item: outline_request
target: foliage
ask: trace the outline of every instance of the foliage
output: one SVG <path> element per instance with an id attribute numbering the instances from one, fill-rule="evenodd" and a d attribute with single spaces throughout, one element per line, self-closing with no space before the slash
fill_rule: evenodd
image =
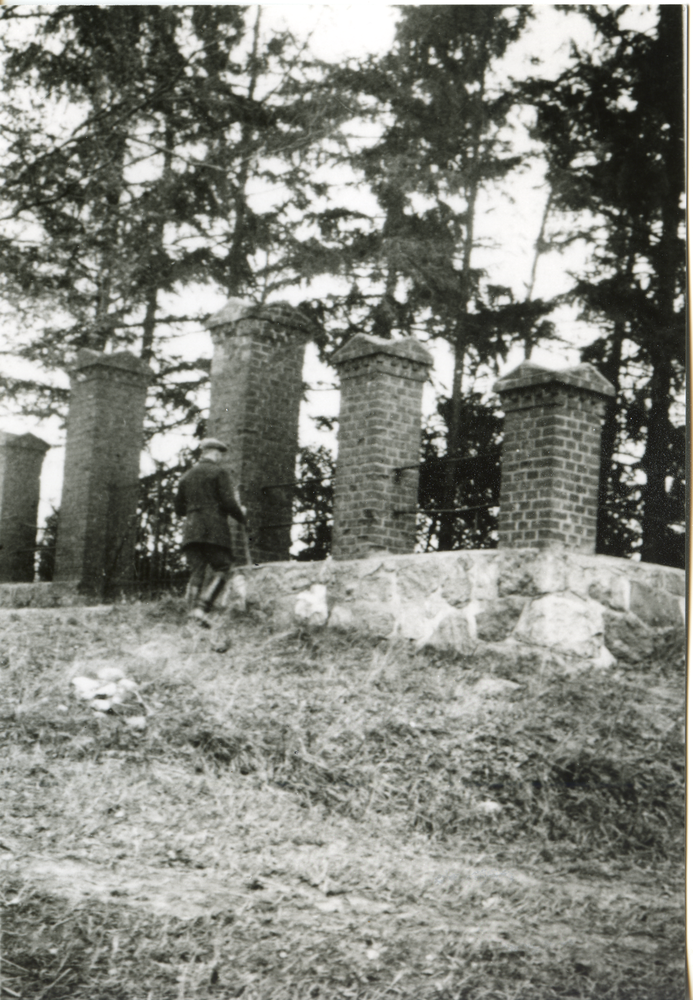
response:
<path id="1" fill-rule="evenodd" d="M 517 99 L 512 85 L 502 86 L 494 72 L 503 54 L 521 37 L 532 10 L 527 6 L 438 5 L 402 7 L 394 48 L 387 56 L 355 67 L 339 67 L 331 73 L 331 82 L 352 94 L 363 114 L 380 122 L 380 138 L 352 154 L 349 164 L 363 175 L 378 205 L 378 217 L 371 220 L 361 213 L 335 208 L 314 215 L 325 242 L 340 257 L 340 272 L 350 284 L 347 294 L 334 298 L 324 314 L 327 327 L 336 333 L 335 346 L 358 330 L 389 338 L 393 333 L 443 339 L 451 345 L 454 362 L 453 387 L 447 422 L 449 437 L 443 448 L 450 461 L 435 488 L 437 507 L 452 510 L 475 503 L 474 490 L 466 496 L 453 471 L 474 447 L 473 437 L 466 439 L 463 379 L 472 393 L 479 371 L 495 370 L 513 342 L 533 343 L 552 334 L 553 328 L 547 317 L 554 305 L 535 298 L 517 302 L 511 289 L 492 284 L 474 259 L 484 235 L 478 220 L 479 199 L 484 192 L 500 193 L 500 185 L 524 162 L 508 138 L 508 119 Z M 439 518 L 428 539 L 442 549 L 454 547 L 469 533 L 448 514 Z"/>
<path id="2" fill-rule="evenodd" d="M 49 582 L 53 579 L 55 567 L 55 560 L 59 514 L 59 510 L 53 509 L 46 519 L 40 537 L 37 549 L 37 576 L 40 581 Z"/>
<path id="3" fill-rule="evenodd" d="M 419 519 L 418 546 L 425 551 L 439 547 L 436 543 L 441 524 L 453 522 L 452 548 L 488 548 L 497 545 L 497 511 L 500 495 L 502 447 L 502 417 L 477 393 L 470 392 L 463 395 L 461 405 L 463 431 L 456 456 L 451 459 L 447 450 L 452 403 L 450 399 L 440 398 L 438 404 L 438 421 L 431 421 L 424 431 L 419 486 Z M 454 476 L 453 515 L 449 511 L 449 468 L 452 464 Z"/>
<path id="4" fill-rule="evenodd" d="M 638 551 L 643 559 L 684 566 L 684 432 L 672 405 L 682 392 L 685 361 L 686 258 L 684 232 L 684 193 L 683 26 L 682 7 L 659 5 L 653 31 L 630 30 L 623 26 L 624 7 L 585 5 L 580 8 L 595 28 L 596 44 L 590 52 L 574 49 L 569 68 L 554 81 L 529 81 L 524 89 L 538 111 L 534 135 L 544 145 L 555 206 L 592 245 L 591 269 L 576 280 L 571 297 L 581 303 L 583 318 L 598 323 L 604 333 L 582 355 L 597 365 L 619 392 L 604 429 L 599 551 L 623 556 Z M 576 226 L 576 220 L 588 218 L 588 228 Z M 623 459 L 628 454 L 637 456 L 635 462 Z"/>
<path id="5" fill-rule="evenodd" d="M 483 272 L 472 267 L 470 256 L 477 237 L 473 217 L 479 189 L 508 175 L 520 162 L 502 132 L 514 99 L 512 93 L 487 83 L 494 62 L 521 33 L 530 14 L 529 8 L 438 5 L 402 9 L 393 51 L 380 60 L 333 69 L 327 81 L 351 94 L 360 114 L 382 123 L 380 138 L 350 156 L 350 164 L 363 175 L 376 199 L 380 213 L 374 220 L 345 208 L 332 208 L 314 216 L 326 244 L 339 252 L 342 273 L 352 284 L 348 294 L 335 303 L 331 311 L 332 326 L 339 315 L 340 338 L 357 329 L 381 336 L 419 332 L 452 340 L 460 312 L 472 306 L 465 339 L 481 361 L 496 356 L 515 321 L 505 320 L 502 308 L 492 316 L 488 306 L 498 306 L 496 291 L 485 284 Z"/>
<path id="6" fill-rule="evenodd" d="M 660 5 L 651 31 L 627 27 L 630 8 L 572 4 L 594 27 L 591 51 L 572 50 L 568 67 L 553 80 L 504 81 L 501 62 L 535 16 L 530 5 L 403 6 L 393 49 L 382 58 L 328 67 L 315 64 L 290 34 L 268 35 L 261 27 L 259 8 L 186 6 L 2 8 L 5 85 L 11 98 L 0 119 L 4 229 L 0 239 L 0 289 L 25 329 L 13 353 L 51 373 L 68 365 L 78 347 L 137 349 L 155 369 L 147 431 L 201 422 L 200 391 L 208 383 L 210 362 L 178 352 L 176 336 L 202 322 L 204 297 L 211 289 L 260 301 L 324 274 L 342 283 L 342 292 L 306 304 L 320 330 L 317 340 L 324 359 L 356 331 L 446 340 L 454 358 L 452 397 L 425 443 L 421 501 L 446 511 L 493 503 L 497 497 L 497 464 L 476 463 L 476 481 L 457 475 L 478 454 L 481 423 L 494 427 L 495 413 L 474 399 L 480 375 L 493 372 L 513 344 L 523 343 L 526 355 L 554 334 L 550 315 L 556 304 L 533 296 L 538 255 L 582 239 L 590 247 L 590 264 L 566 297 L 600 333 L 583 353 L 618 389 L 604 426 L 597 550 L 682 566 L 684 557 L 685 437 L 680 402 L 684 380 L 685 259 L 682 22 L 678 5 Z M 536 111 L 532 135 L 546 159 L 548 197 L 524 302 L 506 284 L 493 284 L 478 262 L 484 240 L 482 198 L 503 198 L 524 160 L 512 132 L 513 113 L 522 101 Z M 480 526 L 445 515 L 421 522 L 426 544 L 444 548 L 493 541 L 493 517 L 484 512 Z M 66 411 L 66 389 L 29 379 L 3 377 L 0 382 L 14 405 L 41 417 Z M 329 549 L 329 493 L 301 486 L 295 504 L 301 518 L 315 502 L 315 526 L 306 533 L 308 559 Z M 350 181 L 341 202 L 331 184 L 346 173 L 373 197 L 374 211 L 355 209 Z M 182 289 L 198 289 L 201 305 L 191 316 L 175 312 L 176 296 Z M 302 458 L 302 477 L 314 478 L 325 462 Z M 370 137 L 349 137 L 344 122 L 364 124 Z"/>
<path id="7" fill-rule="evenodd" d="M 180 478 L 193 463 L 191 452 L 185 451 L 180 456 L 176 466 L 166 467 L 159 462 L 154 472 L 140 479 L 137 518 L 137 534 L 135 550 L 135 569 L 133 585 L 139 593 L 151 594 L 179 585 L 187 578 L 186 565 L 180 548 L 181 542 L 180 526 L 174 510 L 174 502 Z"/>
<path id="8" fill-rule="evenodd" d="M 175 336 L 200 324 L 205 315 L 205 288 L 259 299 L 297 277 L 282 258 L 281 247 L 291 238 L 296 245 L 297 213 L 317 190 L 311 174 L 302 165 L 302 150 L 320 137 L 331 112 L 310 99 L 307 62 L 289 34 L 265 36 L 260 29 L 260 12 L 241 7 L 152 6 L 116 7 L 63 5 L 27 11 L 20 7 L 3 8 L 5 87 L 16 103 L 0 120 L 4 155 L 1 202 L 5 220 L 0 277 L 3 294 L 31 331 L 42 314 L 48 319 L 42 331 L 22 336 L 14 353 L 51 371 L 64 368 L 81 346 L 97 350 L 135 348 L 156 371 L 151 407 L 164 425 L 198 419 L 196 393 L 208 378 L 205 362 L 184 360 L 176 354 Z M 175 311 L 176 293 L 193 286 L 200 289 L 200 308 L 191 316 Z M 252 193 L 264 187 L 278 192 L 258 209 Z M 28 413 L 36 407 L 31 385 L 22 395 Z M 63 413 L 64 394 L 56 395 L 53 408 Z"/>
<path id="9" fill-rule="evenodd" d="M 297 557 L 299 561 L 316 561 L 326 558 L 331 549 L 335 462 L 332 454 L 324 445 L 316 448 L 305 447 L 300 450 L 298 460 L 298 476 L 293 499 L 293 521 L 302 525 L 299 541 L 305 546 L 299 550 Z"/>
<path id="10" fill-rule="evenodd" d="M 186 450 L 181 453 L 176 465 L 167 467 L 159 462 L 154 472 L 139 479 L 136 519 L 136 537 L 134 557 L 134 574 L 131 587 L 134 594 L 151 595 L 180 586 L 187 576 L 184 559 L 180 550 L 180 526 L 174 513 L 174 500 L 180 476 L 192 465 L 192 455 Z M 59 526 L 59 510 L 53 510 L 46 520 L 38 549 L 38 578 L 43 581 L 51 581 L 54 575 L 57 538 Z"/>

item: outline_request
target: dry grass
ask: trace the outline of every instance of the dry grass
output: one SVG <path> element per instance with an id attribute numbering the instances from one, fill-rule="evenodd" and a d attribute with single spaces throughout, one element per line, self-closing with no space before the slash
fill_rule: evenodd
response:
<path id="1" fill-rule="evenodd" d="M 483 673 L 473 661 L 414 652 L 410 647 L 318 632 L 273 634 L 262 621 L 236 617 L 226 628 L 227 652 L 214 653 L 207 638 L 183 627 L 177 601 L 119 608 L 102 617 L 76 612 L 38 616 L 4 615 L 0 620 L 0 691 L 3 815 L 3 995 L 38 1000 L 113 998 L 152 1000 L 240 996 L 260 1000 L 309 997 L 480 1000 L 602 997 L 614 1000 L 678 1000 L 683 994 L 683 919 L 680 889 L 683 827 L 683 663 L 673 647 L 639 668 L 567 678 L 507 673 L 519 687 L 492 699 L 474 689 Z M 145 734 L 134 733 L 117 717 L 98 718 L 69 696 L 70 677 L 106 662 L 121 664 L 138 682 L 152 714 Z"/>

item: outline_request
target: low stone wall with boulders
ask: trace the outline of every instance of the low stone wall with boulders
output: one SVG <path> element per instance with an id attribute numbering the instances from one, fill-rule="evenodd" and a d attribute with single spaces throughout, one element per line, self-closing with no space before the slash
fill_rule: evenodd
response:
<path id="1" fill-rule="evenodd" d="M 684 643 L 685 605 L 685 573 L 681 570 L 609 557 L 560 552 L 515 549 L 466 551 L 377 557 L 355 561 L 310 563 L 286 562 L 237 569 L 229 583 L 226 606 L 264 612 L 278 628 L 299 623 L 361 632 L 378 638 L 411 640 L 416 646 L 456 652 L 493 665 L 555 666 L 567 670 L 638 663 L 652 657 L 664 640 Z"/>
<path id="2" fill-rule="evenodd" d="M 6 584 L 0 585 L 0 609 L 49 608 L 74 607 L 92 604 L 96 603 L 95 598 L 88 598 L 80 591 L 77 580 L 63 582 L 43 582 Z"/>

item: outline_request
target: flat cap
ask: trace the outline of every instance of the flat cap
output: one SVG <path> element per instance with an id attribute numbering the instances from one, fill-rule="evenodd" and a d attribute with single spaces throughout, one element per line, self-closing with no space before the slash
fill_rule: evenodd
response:
<path id="1" fill-rule="evenodd" d="M 207 438 L 202 440 L 199 446 L 199 450 L 202 452 L 214 449 L 223 452 L 227 452 L 228 448 L 226 444 L 214 438 Z"/>

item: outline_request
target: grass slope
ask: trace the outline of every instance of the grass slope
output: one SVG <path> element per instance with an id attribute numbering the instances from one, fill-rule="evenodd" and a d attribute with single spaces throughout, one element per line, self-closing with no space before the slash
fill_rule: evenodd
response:
<path id="1" fill-rule="evenodd" d="M 225 653 L 212 651 L 219 641 L 188 630 L 175 600 L 148 606 L 118 607 L 101 616 L 83 611 L 1 615 L 0 623 L 2 995 L 30 1000 L 190 1000 L 201 997 L 463 1000 L 544 1000 L 597 997 L 618 1000 L 679 1000 L 683 995 L 683 744 L 684 668 L 674 645 L 638 668 L 562 678 L 507 672 L 490 680 L 472 660 L 415 652 L 408 646 L 317 632 L 273 634 L 262 621 L 238 617 L 225 626 Z M 151 713 L 145 733 L 133 732 L 119 716 L 100 717 L 71 697 L 69 679 L 106 664 L 118 665 L 137 680 Z"/>

